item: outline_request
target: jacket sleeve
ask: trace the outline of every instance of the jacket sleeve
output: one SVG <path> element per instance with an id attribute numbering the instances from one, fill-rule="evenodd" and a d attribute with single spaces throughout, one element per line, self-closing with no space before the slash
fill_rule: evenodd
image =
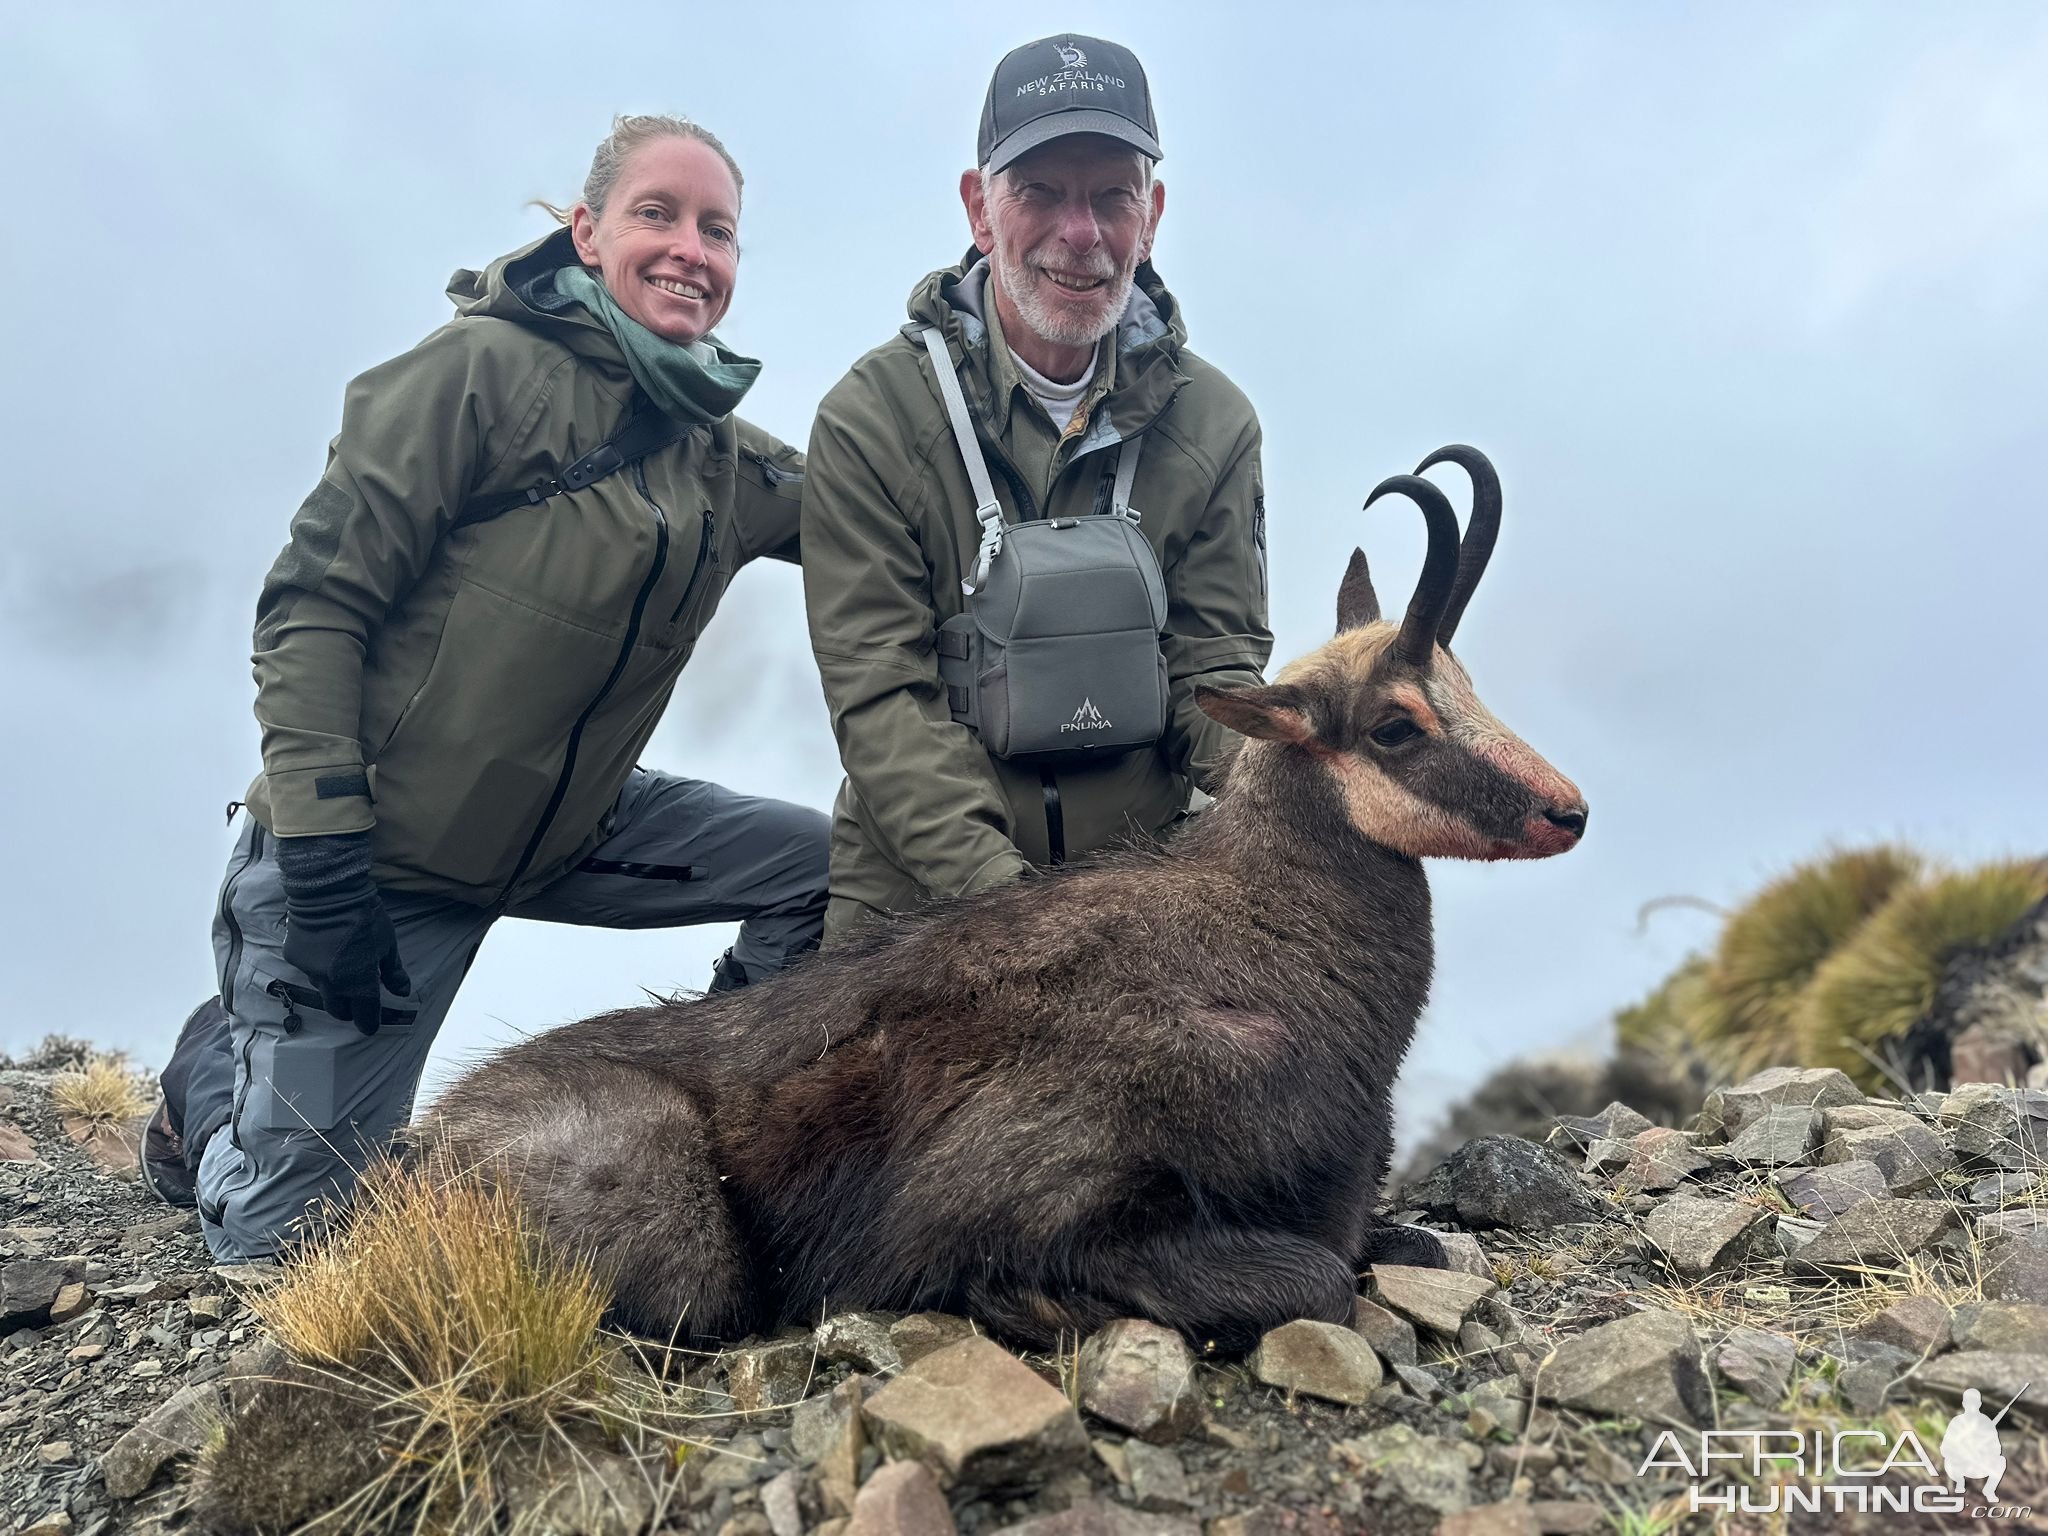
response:
<path id="1" fill-rule="evenodd" d="M 805 591 L 811 638 L 845 771 L 888 858 L 933 898 L 962 894 L 1013 878 L 1027 866 L 1010 837 L 1008 808 L 986 754 L 967 729 L 951 719 L 937 667 L 930 575 L 910 518 L 917 508 L 898 508 L 893 489 L 922 483 L 886 426 L 864 433 L 857 428 L 859 383 L 850 379 L 826 398 L 812 431 L 802 508 Z"/>
<path id="2" fill-rule="evenodd" d="M 1215 792 L 1241 738 L 1202 711 L 1193 696 L 1196 683 L 1221 688 L 1257 686 L 1271 655 L 1273 641 L 1267 618 L 1264 509 L 1259 426 L 1252 418 L 1217 478 L 1206 511 L 1165 578 L 1169 605 L 1163 650 L 1168 666 L 1171 707 L 1164 746 L 1174 767 L 1205 792 Z"/>
<path id="3" fill-rule="evenodd" d="M 737 512 L 744 561 L 765 557 L 800 564 L 799 512 L 806 471 L 804 454 L 754 425 L 738 419 Z"/>
<path id="4" fill-rule="evenodd" d="M 502 383 L 479 377 L 480 356 L 457 325 L 442 328 L 411 351 L 360 376 L 346 390 L 340 434 L 331 443 L 325 472 L 292 521 L 289 540 L 264 581 L 258 604 L 253 657 L 266 789 L 275 834 L 293 836 L 368 830 L 375 819 L 359 734 L 364 660 L 379 625 L 424 569 L 434 547 L 487 467 L 487 439 L 511 438 L 511 426 L 492 417 L 508 413 L 513 424 L 533 415 L 548 374 L 538 374 L 522 401 L 510 399 Z"/>

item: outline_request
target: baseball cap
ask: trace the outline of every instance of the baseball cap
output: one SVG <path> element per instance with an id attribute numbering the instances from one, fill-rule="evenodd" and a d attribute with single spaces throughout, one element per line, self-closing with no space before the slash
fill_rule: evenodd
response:
<path id="1" fill-rule="evenodd" d="M 1062 33 L 1024 45 L 1006 54 L 995 69 L 981 116 L 976 165 L 998 171 L 1024 153 L 1058 137 L 1078 133 L 1100 134 L 1125 142 L 1155 161 L 1162 157 L 1150 93 L 1142 65 L 1128 49 L 1101 39 Z"/>

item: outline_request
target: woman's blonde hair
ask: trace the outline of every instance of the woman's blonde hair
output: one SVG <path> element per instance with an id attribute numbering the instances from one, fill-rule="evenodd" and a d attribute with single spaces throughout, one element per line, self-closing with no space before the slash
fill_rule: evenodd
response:
<path id="1" fill-rule="evenodd" d="M 579 200 L 589 206 L 593 214 L 601 219 L 606 202 L 622 168 L 632 152 L 646 143 L 665 137 L 691 138 L 704 144 L 719 156 L 733 176 L 736 191 L 743 193 L 743 176 L 733 156 L 715 135 L 687 117 L 659 114 L 616 115 L 610 134 L 597 147 Z M 571 210 L 538 198 L 533 202 L 564 226 L 570 222 Z"/>

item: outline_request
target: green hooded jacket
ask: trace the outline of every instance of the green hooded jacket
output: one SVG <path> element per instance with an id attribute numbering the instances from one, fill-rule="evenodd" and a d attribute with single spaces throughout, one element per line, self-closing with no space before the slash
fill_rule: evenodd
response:
<path id="1" fill-rule="evenodd" d="M 1145 443 L 1131 499 L 1164 573 L 1170 608 L 1163 647 L 1172 688 L 1169 728 L 1158 745 L 1056 772 L 1066 852 L 1072 857 L 1130 834 L 1157 834 L 1186 807 L 1191 785 L 1213 789 L 1235 738 L 1194 704 L 1193 685 L 1255 685 L 1269 657 L 1259 426 L 1249 401 L 1222 373 L 1188 351 L 1177 304 L 1146 263 L 1119 326 L 1101 345 L 1093 387 L 1063 434 L 1028 394 L 984 302 L 988 263 L 972 250 L 959 266 L 930 275 L 912 295 L 903 331 L 858 361 L 822 403 L 810 441 L 802 514 L 805 587 L 811 637 L 847 777 L 834 807 L 828 939 L 841 936 L 864 908 L 891 912 L 985 887 L 1051 860 L 1041 772 L 991 758 L 967 728 L 951 719 L 934 649 L 937 626 L 964 609 L 961 579 L 971 568 L 979 536 L 970 486 L 919 329 L 939 325 L 955 361 L 1006 518 L 1089 516 L 1107 506 L 1119 442 L 1142 431 Z"/>
<path id="2" fill-rule="evenodd" d="M 730 416 L 580 490 L 457 527 L 464 508 L 540 485 L 615 434 L 633 406 L 634 382 L 613 334 L 586 310 L 553 294 L 548 276 L 576 256 L 561 230 L 477 272 L 458 271 L 448 287 L 458 315 L 409 351 L 352 381 L 322 479 L 301 507 L 259 597 L 254 658 L 264 768 L 247 795 L 252 814 L 279 837 L 373 830 L 374 877 L 386 888 L 431 893 L 486 906 L 514 904 L 544 887 L 587 855 L 733 572 L 758 555 L 796 560 L 802 456 L 766 433 Z"/>

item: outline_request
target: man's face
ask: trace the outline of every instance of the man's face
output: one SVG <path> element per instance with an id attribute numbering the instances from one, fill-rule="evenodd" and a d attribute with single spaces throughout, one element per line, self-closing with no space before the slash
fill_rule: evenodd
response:
<path id="1" fill-rule="evenodd" d="M 1048 343 L 1073 347 L 1092 345 L 1116 325 L 1128 299 L 1137 265 L 1149 257 L 1164 201 L 1164 185 L 1148 179 L 1146 159 L 1132 148 L 1102 136 L 1079 134 L 1062 137 L 1025 154 L 992 177 L 985 191 L 976 172 L 962 180 L 976 246 L 993 259 L 999 284 L 1026 324 Z"/>

